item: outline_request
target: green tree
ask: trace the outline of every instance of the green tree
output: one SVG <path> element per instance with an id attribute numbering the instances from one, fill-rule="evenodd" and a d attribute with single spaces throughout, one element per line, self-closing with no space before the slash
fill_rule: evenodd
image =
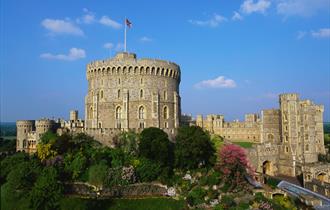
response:
<path id="1" fill-rule="evenodd" d="M 139 146 L 139 152 L 140 156 L 159 162 L 162 167 L 170 166 L 171 168 L 173 161 L 173 148 L 170 142 L 166 133 L 162 130 L 158 128 L 151 127 L 145 129 L 141 132 Z"/>
<path id="2" fill-rule="evenodd" d="M 39 173 L 39 168 L 35 165 L 34 161 L 26 161 L 16 164 L 15 166 L 9 173 L 7 176 L 7 181 L 1 188 L 1 209 L 28 209 L 29 201 L 28 196 L 30 192 Z"/>
<path id="3" fill-rule="evenodd" d="M 62 196 L 63 187 L 62 187 L 61 183 L 58 182 L 58 174 L 55 168 L 53 167 L 47 167 L 45 168 L 44 168 L 41 174 L 36 181 L 34 186 L 31 191 L 30 196 L 31 207 L 36 210 L 48 210 L 57 209 L 59 206 L 59 202 Z"/>
<path id="4" fill-rule="evenodd" d="M 29 156 L 28 154 L 19 152 L 11 156 L 8 156 L 4 159 L 1 162 L 0 179 L 2 184 L 5 181 L 8 174 L 21 163 L 25 162 L 29 160 Z"/>
<path id="5" fill-rule="evenodd" d="M 210 140 L 210 136 L 205 132 L 204 132 L 202 128 L 195 126 L 190 127 L 183 127 L 179 128 L 178 133 L 176 137 L 175 152 L 175 165 L 179 168 L 192 169 L 196 168 L 201 164 L 206 166 L 213 165 L 216 159 L 214 146 Z"/>
<path id="6" fill-rule="evenodd" d="M 89 168 L 89 172 L 88 181 L 89 183 L 94 185 L 98 188 L 102 188 L 107 180 L 109 167 L 107 166 L 105 162 L 100 162 L 99 164 L 93 165 Z"/>
<path id="7" fill-rule="evenodd" d="M 39 143 L 37 146 L 37 154 L 38 158 L 42 161 L 46 160 L 46 159 L 55 157 L 57 154 L 57 152 L 53 149 L 52 148 L 52 144 L 50 143 L 42 144 L 44 143 Z"/>
<path id="8" fill-rule="evenodd" d="M 148 182 L 156 180 L 161 173 L 162 171 L 161 167 L 158 163 L 145 158 L 140 158 L 138 162 L 135 167 L 136 173 L 139 180 L 143 182 Z"/>
<path id="9" fill-rule="evenodd" d="M 79 152 L 74 155 L 70 154 L 69 154 L 66 156 L 64 161 L 65 165 L 65 170 L 70 173 L 73 180 L 77 179 L 83 172 L 86 168 L 87 164 L 87 158 L 81 153 L 83 152 Z"/>
<path id="10" fill-rule="evenodd" d="M 56 141 L 58 137 L 58 135 L 50 131 L 48 131 L 42 135 L 40 141 L 40 142 L 44 144 L 49 144 L 47 143 L 53 144 L 55 141 L 56 143 Z"/>
<path id="11" fill-rule="evenodd" d="M 138 152 L 138 143 L 139 137 L 136 133 L 132 131 L 127 131 L 129 132 L 124 131 L 118 136 L 115 143 L 117 148 L 121 148 L 124 152 L 129 154 L 132 155 L 136 155 Z"/>

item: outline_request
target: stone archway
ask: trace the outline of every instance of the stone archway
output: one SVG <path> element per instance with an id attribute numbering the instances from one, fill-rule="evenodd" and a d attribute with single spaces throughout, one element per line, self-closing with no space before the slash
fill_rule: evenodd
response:
<path id="1" fill-rule="evenodd" d="M 264 161 L 262 166 L 263 170 L 263 174 L 270 175 L 268 176 L 272 176 L 274 175 L 273 173 L 273 169 L 272 164 L 271 162 L 267 160 L 268 161 Z"/>

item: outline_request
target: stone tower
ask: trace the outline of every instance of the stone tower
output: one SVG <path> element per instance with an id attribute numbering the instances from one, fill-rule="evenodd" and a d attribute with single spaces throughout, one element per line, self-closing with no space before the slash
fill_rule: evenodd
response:
<path id="1" fill-rule="evenodd" d="M 323 113 L 324 109 L 323 106 L 316 105 L 309 100 L 299 100 L 299 94 L 280 94 L 280 107 L 281 119 L 280 123 L 281 141 L 281 150 L 279 158 L 279 167 L 280 173 L 287 174 L 294 176 L 301 174 L 303 164 L 313 163 L 318 162 L 318 153 L 324 154 L 325 152 L 323 138 Z"/>
<path id="2" fill-rule="evenodd" d="M 46 119 L 39 119 L 41 120 L 36 120 L 35 126 L 36 128 L 36 132 L 35 130 L 36 136 L 36 144 L 38 144 L 42 135 L 48 131 L 56 132 L 57 125 L 54 120 Z"/>
<path id="3" fill-rule="evenodd" d="M 70 113 L 70 121 L 77 121 L 78 119 L 78 111 L 76 110 L 71 110 Z"/>
<path id="4" fill-rule="evenodd" d="M 33 120 L 19 120 L 16 122 L 17 130 L 17 140 L 16 151 L 24 151 L 28 152 L 28 134 L 33 131 L 35 130 L 35 121 Z"/>
<path id="5" fill-rule="evenodd" d="M 85 98 L 85 115 L 86 129 L 87 133 L 92 134 L 97 133 L 104 136 L 104 132 L 115 132 L 115 130 L 141 130 L 147 127 L 157 127 L 162 129 L 168 133 L 174 133 L 175 129 L 179 127 L 179 120 L 181 113 L 180 97 L 179 93 L 180 75 L 180 67 L 174 63 L 168 61 L 152 59 L 137 59 L 136 54 L 123 52 L 110 59 L 92 62 L 87 65 L 88 92 Z M 103 133 L 97 132 L 101 130 Z"/>

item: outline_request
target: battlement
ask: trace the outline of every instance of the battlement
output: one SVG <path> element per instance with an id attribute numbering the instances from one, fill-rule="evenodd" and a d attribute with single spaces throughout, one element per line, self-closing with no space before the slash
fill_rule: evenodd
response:
<path id="1" fill-rule="evenodd" d="M 17 119 L 16 124 L 18 128 L 23 127 L 33 127 L 35 125 L 35 121 L 33 120 L 18 120 Z"/>
<path id="2" fill-rule="evenodd" d="M 283 93 L 285 94 L 280 94 L 279 96 L 280 102 L 283 101 L 292 100 L 296 101 L 299 100 L 299 94 L 295 93 Z"/>
<path id="3" fill-rule="evenodd" d="M 119 53 L 114 57 L 110 59 L 106 60 L 93 61 L 87 65 L 87 78 L 109 75 L 151 75 L 169 77 L 175 79 L 180 80 L 180 67 L 175 63 L 163 60 L 151 59 L 146 58 L 137 60 L 136 58 L 136 54 L 132 53 Z"/>
<path id="4" fill-rule="evenodd" d="M 57 123 L 53 120 L 47 119 L 39 119 L 41 120 L 36 120 L 35 123 L 36 127 L 50 127 L 56 124 Z"/>

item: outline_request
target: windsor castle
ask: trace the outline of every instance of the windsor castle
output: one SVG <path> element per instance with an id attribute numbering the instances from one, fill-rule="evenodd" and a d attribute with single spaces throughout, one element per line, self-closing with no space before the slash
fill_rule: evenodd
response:
<path id="1" fill-rule="evenodd" d="M 36 151 L 36 146 L 45 132 L 50 131 L 56 132 L 60 135 L 67 132 L 72 133 L 86 132 L 105 145 L 113 146 L 113 139 L 123 131 L 133 130 L 131 131 L 139 132 L 148 127 L 155 127 L 163 129 L 173 140 L 180 124 L 194 124 L 203 128 L 212 134 L 219 135 L 227 141 L 246 141 L 254 143 L 253 147 L 247 150 L 248 157 L 257 172 L 272 176 L 281 175 L 292 176 L 303 175 L 305 183 L 316 179 L 322 182 L 330 183 L 330 165 L 318 163 L 318 154 L 325 154 L 323 127 L 323 116 L 324 106 L 315 104 L 309 100 L 301 100 L 297 94 L 280 94 L 279 99 L 279 109 L 262 110 L 260 114 L 246 114 L 244 122 L 236 121 L 227 123 L 223 115 L 207 115 L 205 119 L 199 114 L 194 121 L 181 117 L 181 100 L 179 92 L 179 86 L 181 78 L 181 73 L 179 65 L 168 61 L 153 59 L 137 59 L 136 54 L 123 52 L 110 59 L 91 62 L 87 65 L 86 72 L 88 83 L 88 89 L 85 99 L 85 120 L 79 119 L 77 111 L 71 111 L 69 121 L 59 119 L 21 120 L 17 121 L 17 150 L 32 153 Z M 325 189 L 322 194 L 329 196 L 330 192 Z"/>

